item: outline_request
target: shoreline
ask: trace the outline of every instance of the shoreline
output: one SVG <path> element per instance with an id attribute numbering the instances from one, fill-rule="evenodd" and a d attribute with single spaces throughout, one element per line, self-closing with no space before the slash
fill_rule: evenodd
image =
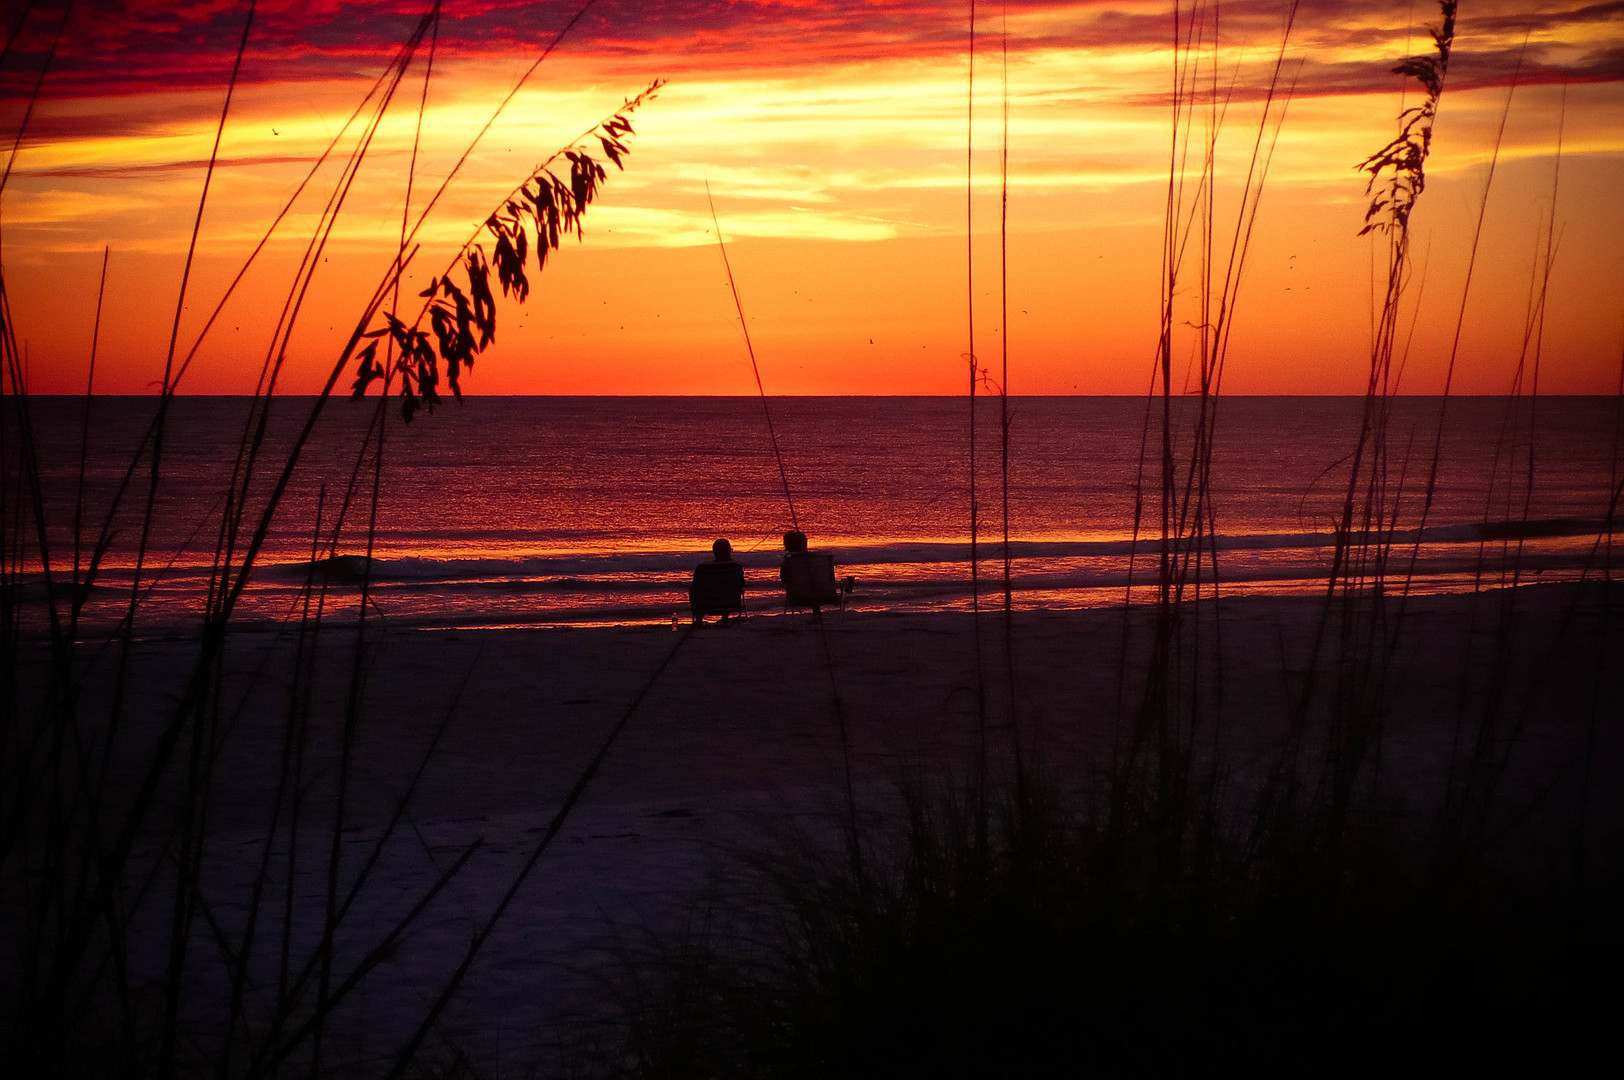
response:
<path id="1" fill-rule="evenodd" d="M 666 592 L 652 591 L 643 583 L 489 580 L 449 600 L 440 583 L 385 579 L 374 584 L 369 625 L 386 630 L 469 632 L 484 630 L 606 629 L 668 626 L 674 616 L 684 626 L 689 618 L 685 583 L 663 582 Z M 1518 569 L 1485 573 L 1479 560 L 1462 557 L 1457 564 L 1436 563 L 1429 574 L 1390 586 L 1388 596 L 1422 604 L 1439 597 L 1466 597 L 1527 590 L 1600 588 L 1606 579 L 1567 558 L 1525 560 Z M 1075 573 L 1019 574 L 1013 585 L 1016 617 L 1080 611 L 1143 610 L 1156 605 L 1156 586 L 1151 575 L 1137 576 L 1130 602 L 1125 578 L 1081 583 Z M 837 618 L 888 615 L 969 615 L 973 609 L 967 579 L 878 580 L 860 574 L 844 609 L 830 608 Z M 1242 602 L 1325 603 L 1325 581 L 1317 566 L 1314 573 L 1282 579 L 1271 569 L 1232 571 L 1223 579 L 1220 599 L 1203 594 L 1202 606 Z M 232 620 L 232 634 L 279 634 L 298 624 L 301 592 L 294 586 L 261 584 L 249 589 Z M 752 566 L 755 577 L 747 578 L 747 618 L 794 618 L 802 612 L 785 608 L 774 567 Z M 334 580 L 322 599 L 326 627 L 354 629 L 359 594 L 355 582 Z M 180 618 L 165 611 L 141 622 L 135 640 L 186 640 L 200 630 L 199 613 Z M 1002 591 L 995 573 L 982 576 L 981 613 L 1003 617 Z M 87 605 L 80 621 L 80 643 L 99 641 L 113 625 L 98 618 L 94 605 Z M 44 636 L 44 627 L 22 624 L 23 636 Z M 604 603 L 604 596 L 626 595 L 623 603 Z M 273 617 L 262 610 L 273 605 L 283 613 Z M 563 595 L 573 590 L 585 599 L 571 601 Z M 116 586 L 98 586 L 98 591 L 116 592 Z"/>

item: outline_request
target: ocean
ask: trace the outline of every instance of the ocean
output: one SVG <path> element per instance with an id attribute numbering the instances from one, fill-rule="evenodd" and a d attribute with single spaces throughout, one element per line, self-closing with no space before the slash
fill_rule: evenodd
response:
<path id="1" fill-rule="evenodd" d="M 962 398 L 745 398 L 474 398 L 402 424 L 390 409 L 372 519 L 373 453 L 363 450 L 377 401 L 327 404 L 272 524 L 236 614 L 244 625 L 280 624 L 303 613 L 308 581 L 329 619 L 354 619 L 371 526 L 371 615 L 407 627 L 665 623 L 686 613 L 687 578 L 718 536 L 729 539 L 748 576 L 747 606 L 754 615 L 783 611 L 776 578 L 783 532 L 796 524 L 854 580 L 849 606 L 862 611 L 962 610 L 971 607 L 971 403 Z M 1388 486 L 1399 495 L 1401 571 L 1419 538 L 1412 589 L 1442 592 L 1595 573 L 1619 468 L 1619 401 L 1605 398 L 1405 398 L 1393 403 Z M 1147 445 L 1144 399 L 1070 397 L 1008 399 L 1008 512 L 1013 604 L 1020 609 L 1100 606 L 1150 598 L 1160 531 L 1159 403 Z M 1363 406 L 1359 398 L 1235 398 L 1218 402 L 1209 498 L 1221 594 L 1322 591 Z M 154 398 L 32 398 L 53 581 L 64 596 L 75 558 L 87 565 L 99 534 L 112 537 L 81 619 L 85 631 L 114 624 L 127 613 L 151 475 L 149 452 L 130 470 L 157 405 Z M 176 398 L 165 434 L 136 621 L 143 633 L 182 633 L 200 617 L 251 403 L 246 398 Z M 980 604 L 1003 607 L 1004 509 L 1001 402 L 982 397 L 974 413 Z M 255 519 L 313 399 L 279 397 L 272 405 L 247 502 Z M 1185 461 L 1196 402 L 1174 401 L 1175 440 Z M 1417 534 L 1435 441 L 1440 447 L 1432 508 Z M 37 600 L 45 590 L 39 559 L 30 557 L 24 585 Z M 1142 452 L 1145 482 L 1137 545 L 1135 519 Z"/>

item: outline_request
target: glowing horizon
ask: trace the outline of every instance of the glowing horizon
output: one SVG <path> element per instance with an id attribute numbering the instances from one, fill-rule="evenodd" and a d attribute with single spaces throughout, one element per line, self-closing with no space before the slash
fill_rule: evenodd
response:
<path id="1" fill-rule="evenodd" d="M 963 393 L 967 375 L 966 208 L 968 8 L 904 2 L 782 3 L 593 5 L 477 148 L 420 235 L 419 282 L 438 269 L 532 167 L 660 76 L 670 84 L 637 114 L 630 158 L 523 304 L 499 302 L 498 339 L 463 384 L 468 394 L 754 393 L 704 194 L 712 192 L 769 394 Z M 1464 321 L 1454 393 L 1506 393 L 1523 349 L 1532 275 L 1556 193 L 1556 246 L 1542 346 L 1542 393 L 1615 393 L 1624 328 L 1624 6 L 1553 3 L 1534 14 L 1501 3 L 1463 8 L 1415 235 L 1418 311 L 1403 390 L 1431 394 L 1442 387 L 1491 151 L 1501 141 Z M 133 1 L 66 31 L 0 201 L 0 251 L 20 348 L 26 345 L 35 393 L 84 390 L 103 247 L 112 249 L 96 373 L 98 391 L 146 393 L 161 375 L 181 268 L 246 6 L 205 1 L 152 11 Z M 1008 4 L 1010 392 L 1143 394 L 1154 354 L 1162 216 L 1167 183 L 1170 8 L 1159 3 Z M 1424 46 L 1435 6 L 1400 11 L 1360 2 L 1300 13 L 1285 55 L 1296 87 L 1271 165 L 1236 322 L 1225 393 L 1362 393 L 1369 345 L 1370 245 L 1356 236 L 1367 203 L 1357 162 L 1393 135 L 1405 82 L 1389 69 Z M 180 337 L 183 355 L 231 277 L 409 32 L 424 5 L 388 2 L 327 8 L 262 2 L 221 141 Z M 315 390 L 398 244 L 425 65 L 407 74 L 332 238 L 290 352 L 286 392 Z M 423 115 L 412 204 L 418 210 L 504 95 L 578 6 L 492 2 L 445 9 Z M 182 393 L 251 392 L 295 263 L 340 170 L 329 161 L 291 212 L 203 345 Z M 1004 8 L 980 4 L 977 27 L 974 206 L 976 351 L 984 366 L 1000 355 L 998 159 L 1004 101 Z M 1225 7 L 1219 69 L 1234 89 L 1218 148 L 1219 220 L 1238 189 L 1284 23 L 1284 4 Z M 4 67 L 6 123 L 15 131 L 61 10 L 32 15 Z"/>

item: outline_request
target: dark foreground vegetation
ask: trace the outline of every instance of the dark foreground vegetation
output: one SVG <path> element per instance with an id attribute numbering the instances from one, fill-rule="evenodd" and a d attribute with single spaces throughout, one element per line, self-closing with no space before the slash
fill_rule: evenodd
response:
<path id="1" fill-rule="evenodd" d="M 1406 636 L 1416 672 L 1393 680 L 1382 753 L 1364 755 L 1346 796 L 1328 701 L 1315 710 L 1312 736 L 1297 740 L 1291 689 L 1250 682 L 1244 659 L 1229 671 L 1239 693 L 1163 741 L 1155 719 L 1126 717 L 1082 754 L 1048 745 L 1054 733 L 1027 729 L 1018 754 L 1008 725 L 995 724 L 996 764 L 984 789 L 969 758 L 956 770 L 914 759 L 884 804 L 832 815 L 825 828 L 745 845 L 678 931 L 623 940 L 601 978 L 602 1009 L 568 1018 L 562 1059 L 569 1075 L 631 1077 L 1172 1075 L 1220 1070 L 1347 1075 L 1399 1069 L 1568 1071 L 1605 1052 L 1622 994 L 1613 973 L 1624 958 L 1624 815 L 1617 730 L 1624 704 L 1616 589 L 1560 590 L 1560 603 L 1486 637 L 1529 635 L 1530 649 L 1501 671 L 1472 658 L 1459 623 L 1436 623 L 1446 642 Z M 1098 729 L 1111 729 L 1109 702 L 1080 699 L 1075 709 Z"/>
<path id="2" fill-rule="evenodd" d="M 686 934 L 649 953 L 629 953 L 615 992 L 623 1013 L 582 1027 L 572 1052 L 583 1076 L 726 1077 L 1160 1075 L 1223 1071 L 1337 1074 L 1414 1068 L 1568 1070 L 1605 1053 L 1620 1000 L 1614 978 L 1621 954 L 1617 866 L 1587 882 L 1532 880 L 1477 861 L 1450 857 L 1447 871 L 1430 866 L 1425 854 L 1372 826 L 1346 838 L 1334 855 L 1315 841 L 1311 822 L 1284 824 L 1259 839 L 1267 850 L 1246 852 L 1191 836 L 1169 836 L 1173 823 L 1133 812 L 1113 827 L 1032 789 L 996 805 L 986 848 L 979 847 L 963 803 L 942 795 L 917 799 L 906 826 L 866 838 L 875 856 L 861 877 L 839 856 L 816 857 L 804 842 L 748 859 L 747 898 L 699 910 Z"/>

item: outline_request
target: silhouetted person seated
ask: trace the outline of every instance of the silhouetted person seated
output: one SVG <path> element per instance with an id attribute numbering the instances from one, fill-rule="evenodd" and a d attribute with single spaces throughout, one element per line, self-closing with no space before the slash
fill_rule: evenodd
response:
<path id="1" fill-rule="evenodd" d="M 833 554 L 823 552 L 810 552 L 805 534 L 797 529 L 784 533 L 783 543 L 786 552 L 779 574 L 785 591 L 786 607 L 810 607 L 815 615 L 821 615 L 821 607 L 825 605 L 837 605 L 841 603 L 842 593 L 835 579 Z"/>
<path id="2" fill-rule="evenodd" d="M 705 615 L 718 613 L 725 624 L 734 614 L 743 615 L 744 574 L 742 565 L 732 560 L 731 544 L 725 539 L 717 539 L 712 546 L 714 561 L 700 564 L 695 568 L 689 594 L 693 625 L 702 624 Z"/>

